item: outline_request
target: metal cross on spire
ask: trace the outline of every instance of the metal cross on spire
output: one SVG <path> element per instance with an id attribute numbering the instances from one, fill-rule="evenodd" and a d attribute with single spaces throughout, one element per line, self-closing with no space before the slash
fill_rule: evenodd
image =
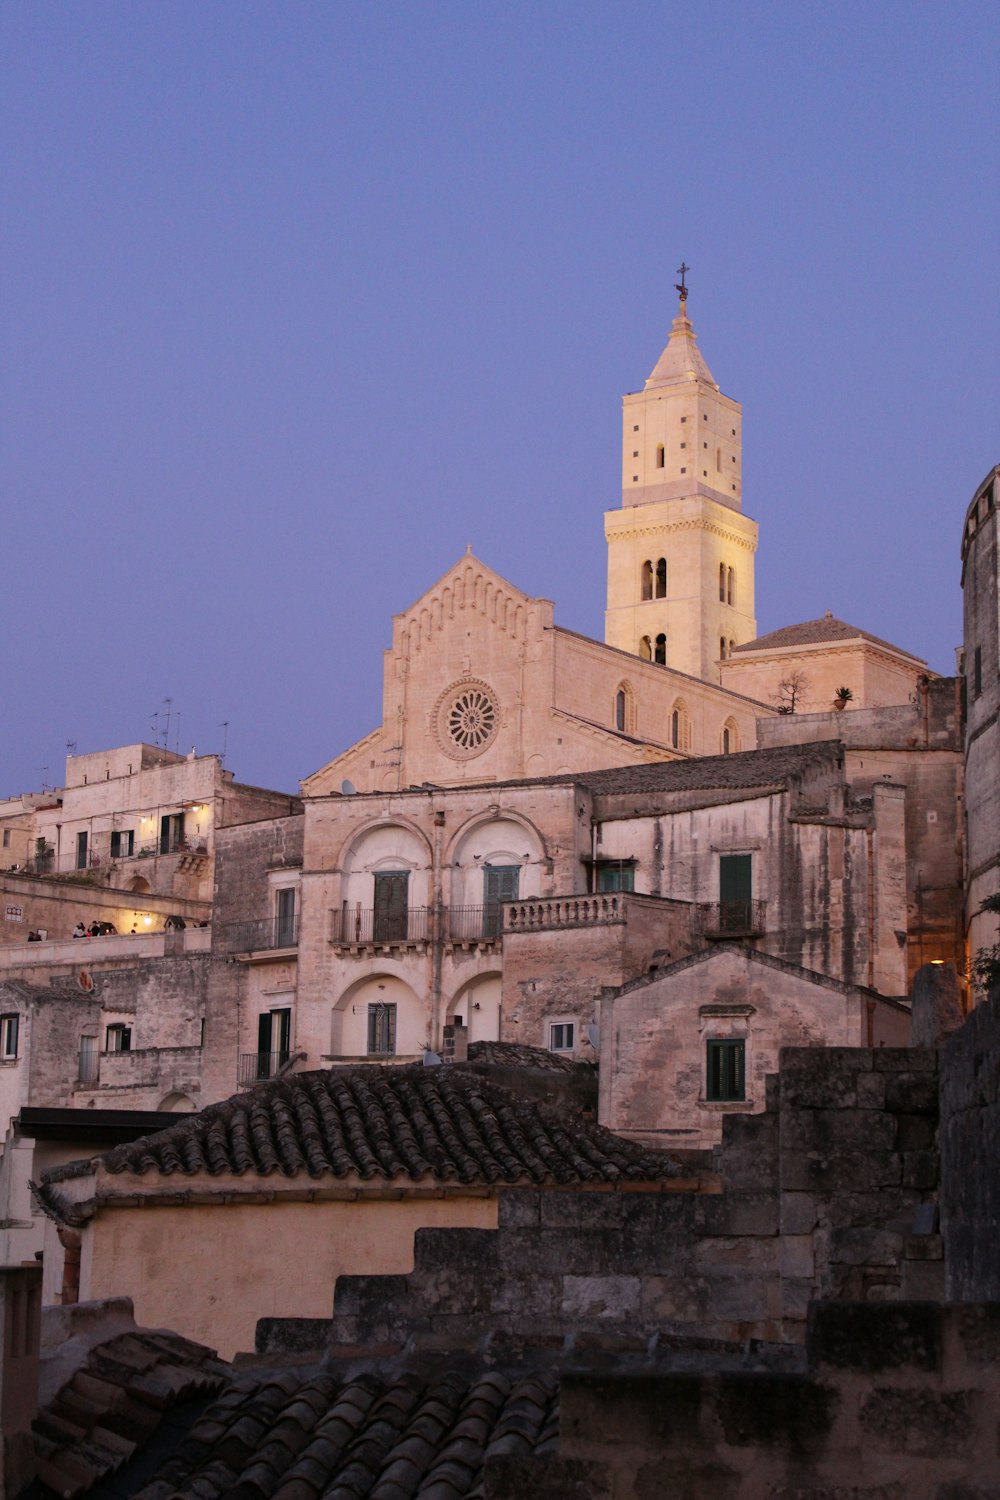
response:
<path id="1" fill-rule="evenodd" d="M 675 284 L 675 289 L 679 292 L 681 301 L 686 303 L 688 292 L 685 280 L 687 272 L 691 269 L 683 262 L 677 273 L 681 279 L 679 283 Z"/>

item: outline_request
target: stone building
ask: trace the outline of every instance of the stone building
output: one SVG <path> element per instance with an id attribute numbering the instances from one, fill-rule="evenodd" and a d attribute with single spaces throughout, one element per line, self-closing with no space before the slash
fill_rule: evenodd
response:
<path id="1" fill-rule="evenodd" d="M 966 763 L 965 828 L 967 871 L 966 920 L 970 952 L 997 944 L 997 914 L 981 912 L 983 901 L 1000 893 L 1000 598 L 1000 466 L 994 468 L 978 487 L 966 515 L 961 548 L 964 615 L 965 751 Z"/>

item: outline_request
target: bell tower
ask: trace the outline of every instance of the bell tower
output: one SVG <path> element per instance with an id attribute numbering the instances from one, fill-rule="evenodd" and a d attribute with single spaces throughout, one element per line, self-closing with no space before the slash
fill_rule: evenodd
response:
<path id="1" fill-rule="evenodd" d="M 713 683 L 719 683 L 718 661 L 736 645 L 755 639 L 754 566 L 758 527 L 741 509 L 741 404 L 721 393 L 701 353 L 687 310 L 686 266 L 681 265 L 678 310 L 667 345 L 641 391 L 623 397 L 622 507 L 604 515 L 608 550 L 608 582 L 605 641 L 612 646 Z"/>

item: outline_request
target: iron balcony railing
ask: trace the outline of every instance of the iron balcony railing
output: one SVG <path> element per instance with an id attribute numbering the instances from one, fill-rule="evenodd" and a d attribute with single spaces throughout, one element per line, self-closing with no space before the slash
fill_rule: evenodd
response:
<path id="1" fill-rule="evenodd" d="M 694 929 L 706 937 L 724 938 L 729 937 L 742 937 L 760 934 L 765 931 L 766 915 L 766 904 L 764 900 L 745 899 L 711 903 L 696 903 L 694 910 Z"/>
<path id="2" fill-rule="evenodd" d="M 289 948 L 298 946 L 298 918 L 276 917 L 224 924 L 221 930 L 222 947 L 229 952 L 248 952 Z"/>
<path id="3" fill-rule="evenodd" d="M 242 1088 L 252 1087 L 260 1082 L 276 1076 L 289 1061 L 291 1054 L 289 1049 L 272 1052 L 241 1054 L 238 1060 L 238 1086 Z"/>
<path id="4" fill-rule="evenodd" d="M 499 904 L 476 906 L 454 906 L 449 908 L 446 915 L 448 937 L 455 942 L 495 942 L 501 937 L 503 930 L 503 906 Z"/>
<path id="5" fill-rule="evenodd" d="M 330 941 L 335 944 L 350 946 L 378 945 L 425 942 L 429 940 L 431 928 L 431 908 L 415 907 L 398 910 L 364 909 L 358 906 L 350 907 L 345 904 L 338 910 L 331 911 Z"/>

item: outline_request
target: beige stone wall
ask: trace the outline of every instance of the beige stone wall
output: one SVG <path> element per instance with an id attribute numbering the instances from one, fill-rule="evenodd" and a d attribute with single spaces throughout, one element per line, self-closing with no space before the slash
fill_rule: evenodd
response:
<path id="1" fill-rule="evenodd" d="M 217 1349 L 224 1359 L 253 1348 L 256 1323 L 260 1317 L 329 1318 L 332 1314 L 334 1284 L 340 1274 L 398 1274 L 412 1270 L 414 1232 L 421 1227 L 496 1228 L 496 1198 L 482 1196 L 310 1202 L 284 1201 L 280 1195 L 270 1202 L 131 1208 L 105 1207 L 84 1232 L 81 1265 L 81 1301 L 124 1295 L 133 1299 L 137 1324 L 149 1327 L 166 1327 Z"/>
<path id="2" fill-rule="evenodd" d="M 859 637 L 855 640 L 740 653 L 720 664 L 721 682 L 725 688 L 774 706 L 782 699 L 781 683 L 798 674 L 802 681 L 796 703 L 796 713 L 812 714 L 832 710 L 838 689 L 843 686 L 852 690 L 851 710 L 909 703 L 927 672 L 926 663 L 901 653 L 895 654 Z"/>
<path id="3" fill-rule="evenodd" d="M 868 1040 L 867 998 L 857 989 L 769 963 L 757 963 L 745 951 L 727 945 L 707 957 L 694 958 L 670 973 L 605 998 L 601 1010 L 600 1120 L 609 1128 L 664 1147 L 708 1148 L 722 1140 L 722 1120 L 729 1114 L 761 1113 L 766 1107 L 765 1079 L 778 1071 L 779 1052 L 785 1047 L 862 1047 Z M 745 1048 L 745 1100 L 717 1103 L 707 1098 L 706 1059 L 709 1040 L 743 1040 Z M 909 1038 L 909 1016 L 903 1010 L 879 1004 L 877 1042 L 904 1046 Z"/>
<path id="4" fill-rule="evenodd" d="M 385 654 L 382 727 L 302 783 L 310 798 L 340 792 L 345 780 L 364 793 L 430 783 L 449 786 L 549 775 L 671 757 L 671 715 L 676 706 L 682 709 L 681 753 L 720 754 L 723 725 L 732 720 L 736 749 L 752 745 L 757 715 L 771 710 L 718 689 L 715 671 L 693 677 L 640 660 L 631 649 L 623 651 L 555 627 L 551 603 L 524 596 L 473 557 L 464 558 L 410 610 L 394 619 L 392 649 Z M 484 706 L 490 726 L 482 742 L 463 750 L 453 739 L 450 716 L 465 693 Z M 623 687 L 627 697 L 624 731 L 617 732 L 616 694 Z M 726 510 L 726 525 L 752 529 L 754 524 Z M 730 625 L 705 627 L 714 662 L 718 630 Z M 713 588 L 718 603 L 717 562 L 703 566 L 715 570 Z M 745 596 L 752 615 L 752 573 Z"/>
<path id="5" fill-rule="evenodd" d="M 175 896 L 127 893 L 92 883 L 61 880 L 54 877 L 0 876 L 0 896 L 6 916 L 0 921 L 0 974 L 12 976 L 36 971 L 39 965 L 53 966 L 53 972 L 64 971 L 68 956 L 70 965 L 82 961 L 83 948 L 99 953 L 102 959 L 126 950 L 126 943 L 117 944 L 113 935 L 88 941 L 72 951 L 52 946 L 71 940 L 74 928 L 81 921 L 87 926 L 94 921 L 111 922 L 117 928 L 117 938 L 128 940 L 127 951 L 136 952 L 135 939 L 130 936 L 134 927 L 139 938 L 159 933 L 161 946 L 165 919 L 173 914 L 181 915 L 189 925 L 208 919 L 212 915 L 209 901 L 189 901 Z M 49 940 L 42 944 L 27 944 L 28 932 L 42 929 Z"/>
<path id="6" fill-rule="evenodd" d="M 906 972 L 902 985 L 908 992 L 917 969 L 932 960 L 952 963 L 963 973 L 965 949 L 962 927 L 963 846 L 963 772 L 960 741 L 960 719 L 956 679 L 940 679 L 919 690 L 915 702 L 883 708 L 812 715 L 785 715 L 758 722 L 758 735 L 762 748 L 827 739 L 835 733 L 845 745 L 845 771 L 853 800 L 871 797 L 875 789 L 890 783 L 905 790 L 905 840 Z M 896 928 L 884 933 L 890 954 Z M 890 892 L 882 887 L 883 907 Z"/>
<path id="7" fill-rule="evenodd" d="M 666 636 L 666 666 L 714 684 L 719 682 L 720 639 L 741 644 L 755 638 L 754 561 L 758 532 L 755 521 L 705 496 L 684 496 L 605 514 L 605 533 L 608 544 L 608 604 L 605 620 L 606 643 L 638 655 L 643 636 L 653 642 L 661 630 Z M 641 600 L 642 566 L 650 561 L 654 570 L 660 557 L 666 560 L 667 586 L 665 598 Z M 731 690 L 752 698 L 760 695 L 736 683 Z M 726 568 L 725 599 L 720 599 L 720 567 Z"/>
<path id="8" fill-rule="evenodd" d="M 619 986 L 645 971 L 654 960 L 662 964 L 690 953 L 694 942 L 689 906 L 627 893 L 608 893 L 525 905 L 523 931 L 506 932 L 503 943 L 502 999 L 502 1040 L 546 1048 L 551 1045 L 551 1025 L 568 1022 L 574 1026 L 573 1058 L 594 1063 L 601 1052 L 588 1037 L 587 1024 L 600 1025 L 600 996 L 604 987 Z"/>

